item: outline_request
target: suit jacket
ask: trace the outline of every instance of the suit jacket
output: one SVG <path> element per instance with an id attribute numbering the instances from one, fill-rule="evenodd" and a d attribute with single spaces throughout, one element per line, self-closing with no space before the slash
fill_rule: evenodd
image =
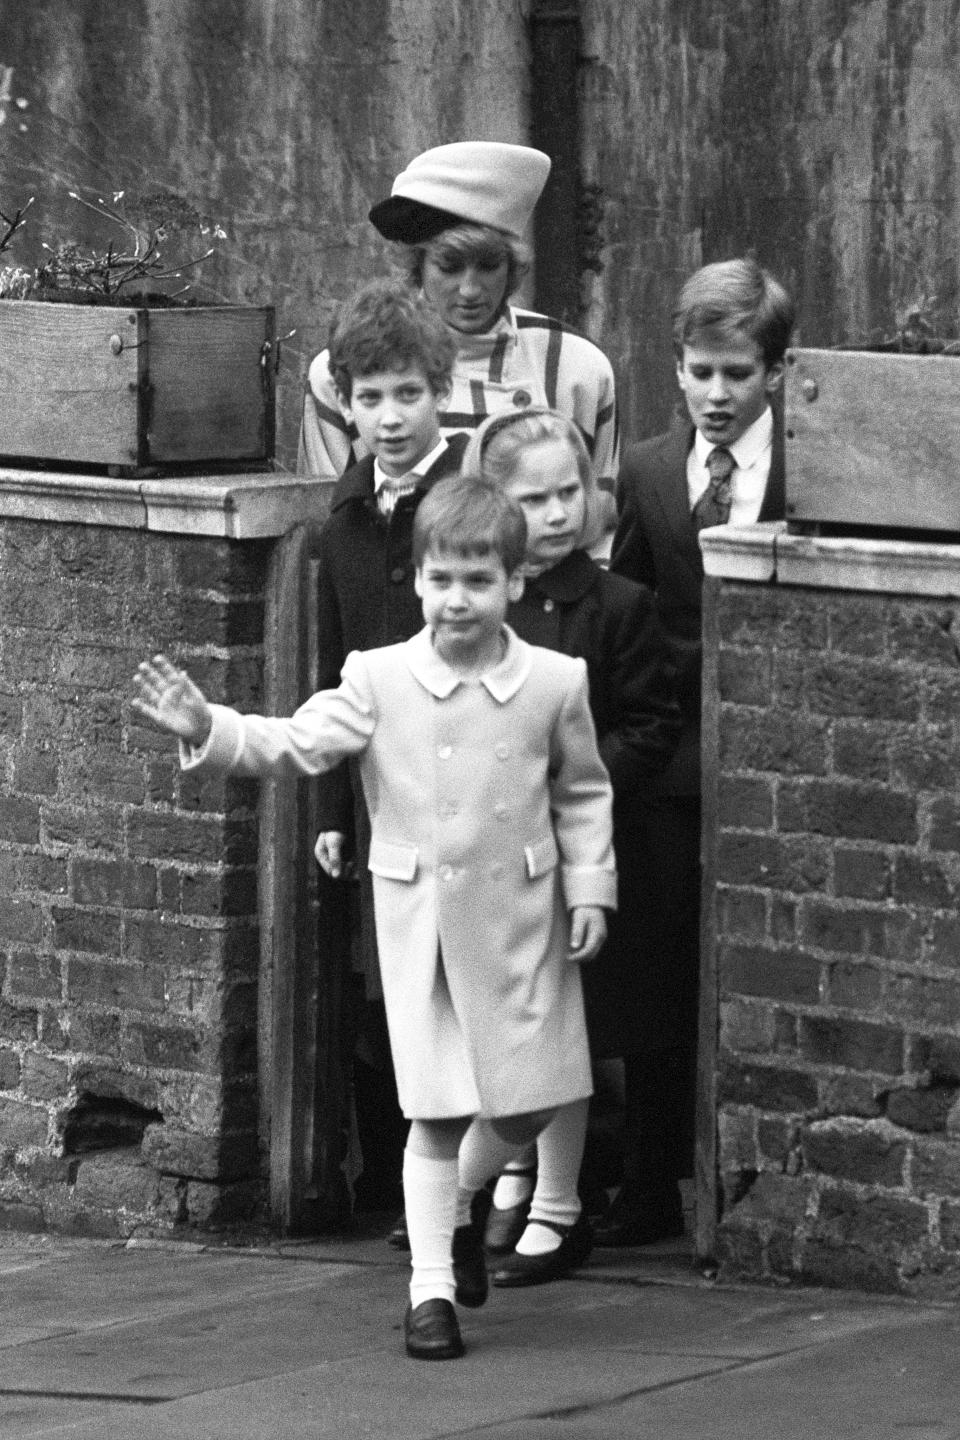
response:
<path id="1" fill-rule="evenodd" d="M 698 539 L 690 513 L 686 467 L 694 436 L 693 426 L 687 420 L 666 433 L 627 449 L 618 481 L 619 522 L 612 547 L 611 569 L 649 586 L 656 593 L 661 620 L 677 659 L 678 695 L 684 726 L 674 759 L 658 783 L 659 793 L 690 795 L 700 794 L 700 743 L 703 565 Z M 759 520 L 780 520 L 785 515 L 785 483 L 782 427 L 775 408 L 771 467 Z"/>
<path id="2" fill-rule="evenodd" d="M 404 644 L 349 655 L 338 690 L 317 693 L 289 719 L 248 716 L 215 705 L 210 738 L 201 750 L 181 749 L 182 762 L 250 775 L 322 772 L 349 754 L 357 757 L 371 820 L 370 857 L 386 1011 L 401 1108 L 409 1118 L 515 1114 L 581 1099 L 592 1091 L 579 967 L 567 959 L 569 907 L 616 904 L 610 781 L 597 751 L 584 662 L 528 645 L 507 629 L 505 657 L 478 683 L 464 683 L 434 652 L 429 629 Z"/>

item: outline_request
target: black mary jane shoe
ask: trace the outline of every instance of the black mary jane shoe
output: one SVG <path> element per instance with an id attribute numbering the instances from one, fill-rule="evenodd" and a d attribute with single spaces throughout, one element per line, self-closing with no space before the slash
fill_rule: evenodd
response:
<path id="1" fill-rule="evenodd" d="M 595 1245 L 604 1248 L 615 1248 L 643 1246 L 685 1236 L 685 1225 L 681 1199 L 678 1190 L 659 1196 L 646 1197 L 633 1203 L 619 1204 L 615 1201 L 608 1215 L 595 1226 Z"/>
<path id="2" fill-rule="evenodd" d="M 505 1288 L 539 1285 L 563 1278 L 584 1263 L 591 1251 L 593 1244 L 593 1228 L 585 1214 L 581 1214 L 571 1226 L 545 1220 L 532 1222 L 553 1230 L 561 1237 L 560 1245 L 552 1251 L 537 1255 L 526 1255 L 515 1251 L 504 1259 L 494 1271 L 491 1278 L 494 1287 Z"/>
<path id="3" fill-rule="evenodd" d="M 512 1176 L 523 1177 L 530 1181 L 530 1192 L 523 1201 L 506 1208 L 499 1208 L 491 1203 L 486 1222 L 484 1241 L 487 1254 L 494 1256 L 508 1255 L 512 1252 L 526 1227 L 536 1176 L 536 1167 L 531 1166 L 504 1172 Z"/>
<path id="4" fill-rule="evenodd" d="M 421 1360 L 445 1360 L 459 1358 L 464 1354 L 464 1347 L 453 1305 L 447 1299 L 431 1298 L 414 1307 L 408 1305 L 404 1320 L 404 1337 L 406 1352 L 409 1357 Z"/>
<path id="5" fill-rule="evenodd" d="M 456 1287 L 455 1296 L 457 1304 L 470 1308 L 478 1308 L 484 1304 L 488 1295 L 488 1279 L 481 1227 L 474 1223 L 455 1228 L 453 1237 L 452 1252 L 453 1273 Z"/>

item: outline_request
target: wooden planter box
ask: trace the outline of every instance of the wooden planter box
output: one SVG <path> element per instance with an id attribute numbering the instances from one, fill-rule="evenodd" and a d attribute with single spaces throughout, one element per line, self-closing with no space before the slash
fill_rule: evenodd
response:
<path id="1" fill-rule="evenodd" d="M 869 528 L 960 532 L 960 357 L 807 349 L 788 352 L 785 388 L 785 430 L 788 521 L 802 527 L 818 525 L 858 529 Z"/>
<path id="2" fill-rule="evenodd" d="M 267 461 L 274 452 L 275 321 L 272 307 L 208 306 L 160 308 L 108 307 L 0 299 L 0 458 L 117 467 L 122 471 L 220 461 Z"/>

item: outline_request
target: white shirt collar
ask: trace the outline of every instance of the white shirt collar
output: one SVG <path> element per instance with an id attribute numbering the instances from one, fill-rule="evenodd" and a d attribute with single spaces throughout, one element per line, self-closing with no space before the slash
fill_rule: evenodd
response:
<path id="1" fill-rule="evenodd" d="M 725 447 L 730 450 L 738 470 L 749 470 L 772 445 L 773 429 L 773 417 L 769 404 L 760 416 L 732 445 Z M 694 447 L 698 464 L 705 467 L 709 455 L 715 447 L 714 443 L 706 439 L 698 429 L 695 433 Z"/>
<path id="2" fill-rule="evenodd" d="M 377 457 L 374 458 L 374 490 L 377 494 L 382 488 L 409 488 L 416 484 L 417 480 L 422 479 L 448 447 L 448 441 L 442 436 L 437 445 L 402 477 L 389 477 L 383 470 Z"/>

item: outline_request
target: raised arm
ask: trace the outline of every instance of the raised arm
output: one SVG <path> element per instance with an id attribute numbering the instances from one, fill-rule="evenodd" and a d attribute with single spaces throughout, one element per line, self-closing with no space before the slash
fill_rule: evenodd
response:
<path id="1" fill-rule="evenodd" d="M 209 704 L 187 675 L 161 654 L 140 666 L 134 681 L 134 708 L 181 741 L 181 764 L 184 769 L 204 768 L 253 776 L 270 775 L 290 770 L 306 775 L 318 775 L 365 748 L 377 724 L 362 656 L 356 652 L 347 658 L 340 687 L 317 692 L 288 719 L 242 714 L 228 707 Z"/>

